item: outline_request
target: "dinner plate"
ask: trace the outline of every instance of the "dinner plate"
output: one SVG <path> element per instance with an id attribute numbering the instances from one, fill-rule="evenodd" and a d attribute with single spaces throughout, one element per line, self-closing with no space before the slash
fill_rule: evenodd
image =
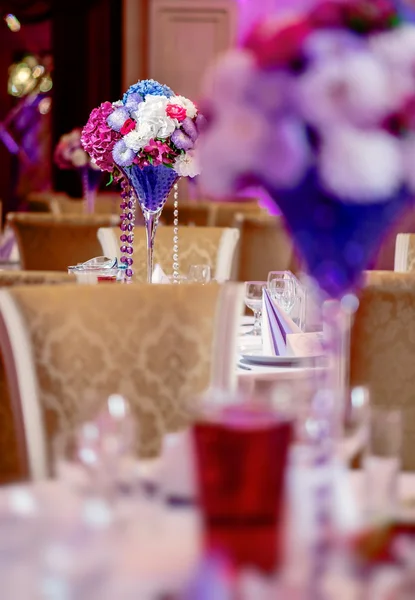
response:
<path id="1" fill-rule="evenodd" d="M 256 351 L 252 351 L 250 352 L 246 352 L 241 355 L 244 362 L 252 364 L 267 366 L 298 366 L 305 363 L 310 363 L 318 357 L 294 356 L 280 356 L 264 355 L 260 352 Z"/>

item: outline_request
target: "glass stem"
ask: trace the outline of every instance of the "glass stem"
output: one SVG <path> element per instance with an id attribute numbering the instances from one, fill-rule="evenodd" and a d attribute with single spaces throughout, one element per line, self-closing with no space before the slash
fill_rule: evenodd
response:
<path id="1" fill-rule="evenodd" d="M 162 208 L 156 213 L 148 211 L 143 211 L 145 221 L 147 244 L 147 283 L 152 283 L 153 265 L 153 259 L 154 241 L 156 230 L 161 212 Z"/>
<path id="2" fill-rule="evenodd" d="M 262 332 L 261 325 L 262 310 L 254 310 L 254 320 L 253 335 L 260 336 Z"/>

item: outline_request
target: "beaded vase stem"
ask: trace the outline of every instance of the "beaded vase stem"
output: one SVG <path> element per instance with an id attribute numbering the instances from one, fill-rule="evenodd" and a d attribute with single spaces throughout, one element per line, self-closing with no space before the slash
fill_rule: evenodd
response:
<path id="1" fill-rule="evenodd" d="M 178 256 L 179 249 L 178 245 L 179 241 L 178 234 L 178 224 L 179 226 L 178 218 L 179 214 L 178 207 L 178 185 L 176 182 L 174 185 L 174 198 L 173 227 L 173 283 L 179 283 L 179 254 Z"/>

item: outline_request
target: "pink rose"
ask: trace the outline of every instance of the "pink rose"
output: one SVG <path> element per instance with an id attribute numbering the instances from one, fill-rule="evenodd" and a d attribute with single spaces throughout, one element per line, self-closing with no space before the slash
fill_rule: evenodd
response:
<path id="1" fill-rule="evenodd" d="M 136 123 L 133 119 L 129 118 L 128 118 L 121 127 L 120 132 L 122 135 L 126 135 L 135 129 Z"/>
<path id="2" fill-rule="evenodd" d="M 187 115 L 186 110 L 186 109 L 178 105 L 173 104 L 169 104 L 166 109 L 166 113 L 169 117 L 173 119 L 177 119 L 180 122 L 184 121 Z"/>
<path id="3" fill-rule="evenodd" d="M 257 26 L 248 37 L 245 43 L 245 47 L 253 52 L 260 67 L 285 67 L 301 55 L 302 47 L 307 37 L 312 31 L 310 23 L 305 19 L 299 19 L 270 34 L 264 32 L 261 25 Z"/>

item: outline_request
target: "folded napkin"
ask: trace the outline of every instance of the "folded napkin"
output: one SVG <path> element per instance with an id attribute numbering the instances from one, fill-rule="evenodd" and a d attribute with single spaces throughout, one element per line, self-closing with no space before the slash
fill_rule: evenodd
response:
<path id="1" fill-rule="evenodd" d="M 301 329 L 297 326 L 283 309 L 281 309 L 271 297 L 267 289 L 263 289 L 263 296 L 262 319 L 262 330 L 263 354 L 273 356 L 287 356 L 287 336 L 290 334 L 296 334 L 301 333 Z"/>
<path id="2" fill-rule="evenodd" d="M 153 271 L 152 276 L 152 283 L 165 284 L 166 284 L 170 283 L 169 279 L 164 272 L 159 264 L 156 264 Z"/>

